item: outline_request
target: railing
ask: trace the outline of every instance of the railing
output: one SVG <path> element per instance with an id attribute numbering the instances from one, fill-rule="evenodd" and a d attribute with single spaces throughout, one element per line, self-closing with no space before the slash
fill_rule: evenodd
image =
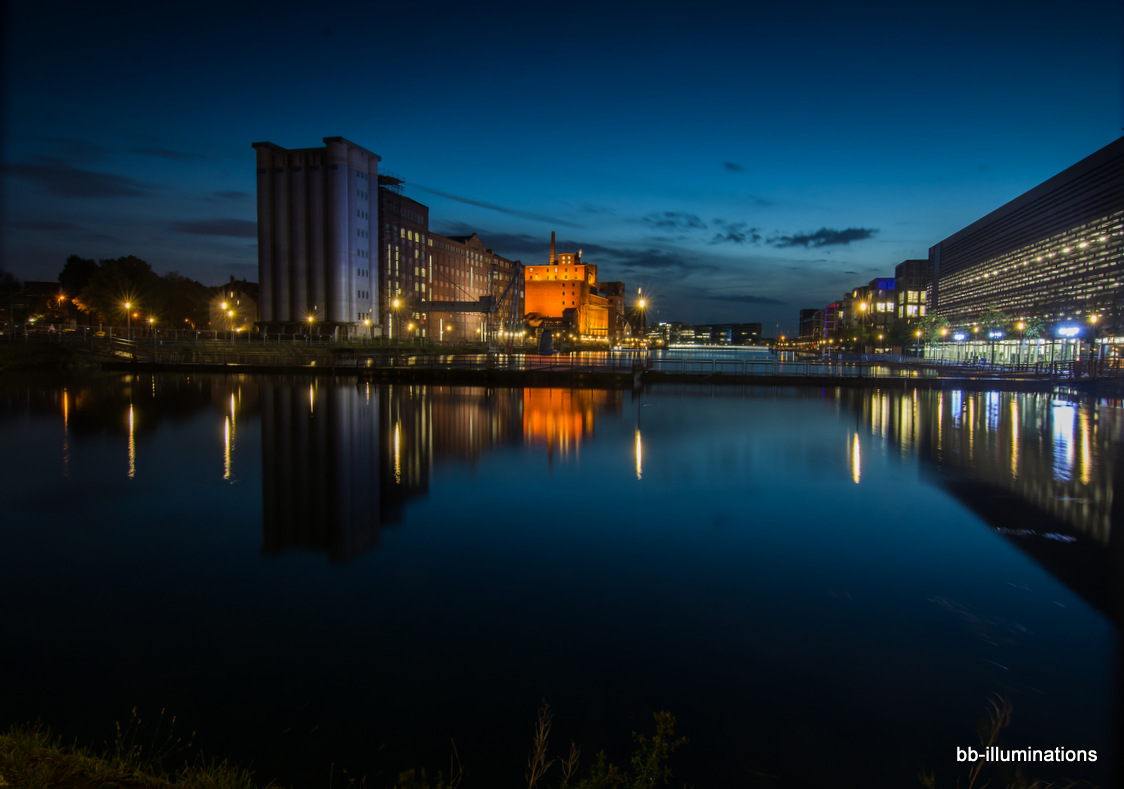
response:
<path id="1" fill-rule="evenodd" d="M 1037 365 L 999 366 L 956 364 L 934 364 L 928 361 L 870 360 L 853 360 L 709 359 L 675 359 L 659 358 L 649 360 L 648 369 L 659 373 L 705 377 L 718 375 L 741 376 L 771 376 L 857 378 L 923 378 L 1020 379 L 1071 378 L 1080 373 L 1074 362 L 1041 363 Z"/>
<path id="2" fill-rule="evenodd" d="M 639 351 L 579 352 L 546 356 L 492 351 L 453 354 L 368 344 L 330 345 L 320 342 L 272 342 L 201 338 L 197 336 L 126 338 L 65 333 L 22 336 L 20 342 L 63 344 L 86 348 L 109 358 L 182 365 L 236 365 L 248 367 L 325 368 L 336 370 L 412 369 L 597 372 L 639 373 L 647 369 L 655 373 L 703 378 L 714 377 L 881 378 L 934 378 L 987 380 L 1074 380 L 1083 378 L 1124 376 L 1124 369 L 1117 360 L 1048 362 L 1000 365 L 885 356 L 834 356 L 828 359 L 761 357 L 704 359 L 696 358 L 669 358 Z"/>

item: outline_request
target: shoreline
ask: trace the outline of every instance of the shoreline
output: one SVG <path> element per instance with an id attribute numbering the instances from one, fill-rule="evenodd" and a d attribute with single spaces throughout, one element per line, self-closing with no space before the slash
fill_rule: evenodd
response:
<path id="1" fill-rule="evenodd" d="M 287 375 L 349 377 L 361 382 L 506 387 L 555 387 L 635 390 L 664 383 L 785 388 L 851 388 L 1033 392 L 1068 391 L 1090 396 L 1124 397 L 1124 377 L 1073 378 L 1044 375 L 1037 377 L 1006 375 L 997 370 L 965 375 L 953 370 L 952 374 L 918 375 L 915 367 L 876 363 L 872 367 L 915 371 L 913 375 L 864 375 L 862 367 L 853 375 L 791 374 L 778 372 L 668 371 L 654 369 L 637 359 L 614 365 L 591 364 L 577 356 L 523 356 L 522 364 L 510 365 L 502 357 L 484 352 L 455 355 L 421 355 L 401 356 L 382 349 L 374 351 L 366 348 L 254 348 L 251 355 L 230 346 L 165 349 L 170 359 L 146 359 L 135 345 L 126 352 L 49 343 L 0 343 L 0 373 L 100 371 L 115 372 Z"/>

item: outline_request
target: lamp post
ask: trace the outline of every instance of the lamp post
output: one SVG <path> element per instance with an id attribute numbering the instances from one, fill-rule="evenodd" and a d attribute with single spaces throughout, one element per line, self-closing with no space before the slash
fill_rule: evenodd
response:
<path id="1" fill-rule="evenodd" d="M 1018 360 L 1018 364 L 1022 365 L 1023 362 L 1024 352 L 1025 332 L 1026 326 L 1025 322 L 1020 321 L 1016 324 L 1016 328 L 1020 331 L 1020 342 Z"/>
<path id="2" fill-rule="evenodd" d="M 640 315 L 640 339 L 646 343 L 646 313 L 645 309 L 646 305 L 646 301 L 642 295 L 642 289 L 638 289 L 638 300 L 637 304 Z"/>
<path id="3" fill-rule="evenodd" d="M 155 317 L 150 316 L 148 320 L 152 334 L 153 341 L 153 345 L 154 361 L 156 357 L 157 342 L 155 324 Z"/>
<path id="4" fill-rule="evenodd" d="M 860 315 L 860 322 L 858 336 L 856 339 L 860 346 L 859 351 L 862 355 L 865 351 L 865 326 L 866 318 L 869 307 L 867 301 L 862 301 L 859 303 Z"/>
<path id="5" fill-rule="evenodd" d="M 308 345 L 311 346 L 311 340 L 312 332 L 314 321 L 314 316 L 310 314 L 307 318 L 309 324 L 308 341 Z"/>
<path id="6" fill-rule="evenodd" d="M 127 322 L 127 333 L 126 338 L 131 340 L 131 315 L 130 311 L 131 307 L 131 303 L 127 301 L 124 304 L 126 312 Z"/>
<path id="7" fill-rule="evenodd" d="M 1091 328 L 1091 335 L 1090 339 L 1091 345 L 1091 350 L 1090 352 L 1091 358 L 1095 360 L 1094 364 L 1099 363 L 1099 358 L 1100 354 L 1097 352 L 1096 339 L 1098 315 L 1092 315 L 1089 319 L 1092 325 Z M 1092 372 L 1095 375 L 1095 368 Z"/>
<path id="8" fill-rule="evenodd" d="M 399 349 L 399 342 L 400 328 L 399 315 L 400 300 L 395 298 L 392 303 L 393 308 L 391 330 L 393 336 L 395 340 L 395 362 L 398 363 Z M 399 323 L 396 328 L 394 323 Z"/>

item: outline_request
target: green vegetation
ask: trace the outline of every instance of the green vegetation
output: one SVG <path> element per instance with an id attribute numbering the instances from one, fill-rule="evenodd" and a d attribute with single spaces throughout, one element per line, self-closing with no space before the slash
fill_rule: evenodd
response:
<path id="1" fill-rule="evenodd" d="M 1040 317 L 1031 317 L 1022 322 L 1022 336 L 1026 339 L 1038 339 L 1041 335 L 1045 333 L 1046 327 L 1045 323 Z"/>
<path id="2" fill-rule="evenodd" d="M 19 726 L 0 734 L 0 788 L 30 789 L 271 789 L 281 789 L 272 784 L 262 785 L 254 780 L 252 772 L 226 761 L 209 760 L 195 754 L 191 738 L 184 739 L 175 733 L 175 719 L 162 714 L 154 726 L 146 726 L 135 713 L 127 726 L 118 725 L 113 745 L 101 752 L 66 743 L 40 726 Z M 583 777 L 580 772 L 580 748 L 571 741 L 566 758 L 557 759 L 548 753 L 552 713 L 544 702 L 539 712 L 526 777 L 528 789 L 637 789 L 667 785 L 671 775 L 667 759 L 687 740 L 674 736 L 675 717 L 666 711 L 654 714 L 655 732 L 650 735 L 633 733 L 634 748 L 628 766 L 614 765 L 602 750 Z M 448 774 L 409 769 L 399 774 L 391 789 L 458 789 L 464 773 L 454 745 Z M 337 783 L 329 773 L 323 784 L 368 789 L 367 779 L 346 778 Z"/>
<path id="3" fill-rule="evenodd" d="M 134 256 L 96 261 L 71 255 L 58 277 L 61 292 L 65 297 L 47 303 L 41 310 L 29 315 L 39 322 L 62 322 L 67 316 L 65 298 L 70 298 L 77 309 L 87 314 L 91 323 L 103 322 L 112 325 L 123 325 L 127 322 L 125 302 L 131 305 L 128 311 L 137 313 L 137 320 L 144 322 L 151 317 L 162 327 L 187 328 L 206 327 L 209 320 L 209 301 L 214 290 L 175 272 L 161 276 L 156 274 L 147 262 Z"/>
<path id="4" fill-rule="evenodd" d="M 921 338 L 924 343 L 931 344 L 938 342 L 949 328 L 949 321 L 944 317 L 932 315 L 927 315 L 918 322 L 918 328 L 921 332 Z"/>
<path id="5" fill-rule="evenodd" d="M 990 305 L 979 317 L 979 324 L 988 332 L 995 330 L 1006 330 L 1012 319 L 1004 312 L 994 305 Z"/>
<path id="6" fill-rule="evenodd" d="M 42 727 L 15 727 L 0 735 L 0 787 L 18 787 L 24 789 L 258 789 L 251 772 L 224 761 L 209 761 L 199 757 L 175 769 L 168 765 L 185 756 L 190 744 L 174 734 L 174 719 L 161 715 L 154 730 L 147 731 L 135 714 L 132 723 L 123 729 L 119 724 L 113 747 L 101 753 L 74 744 L 68 745 Z"/>

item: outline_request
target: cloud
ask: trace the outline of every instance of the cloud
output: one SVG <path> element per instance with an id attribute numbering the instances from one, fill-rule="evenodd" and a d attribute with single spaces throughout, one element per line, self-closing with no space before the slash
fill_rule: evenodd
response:
<path id="1" fill-rule="evenodd" d="M 643 222 L 652 227 L 664 229 L 673 229 L 683 231 L 693 229 L 706 229 L 706 225 L 697 215 L 680 212 L 666 211 L 664 212 L 652 212 L 643 217 Z"/>
<path id="2" fill-rule="evenodd" d="M 257 238 L 257 223 L 252 221 L 233 219 L 211 219 L 205 220 L 173 222 L 169 224 L 170 229 L 177 232 L 196 235 L 222 236 L 240 238 Z"/>
<path id="3" fill-rule="evenodd" d="M 154 190 L 148 185 L 130 178 L 111 173 L 96 172 L 73 167 L 54 158 L 40 157 L 35 164 L 4 164 L 2 173 L 37 184 L 48 193 L 56 196 L 86 198 L 142 197 L 151 195 Z"/>
<path id="4" fill-rule="evenodd" d="M 241 200 L 253 197 L 251 193 L 235 190 L 229 190 L 227 191 L 215 192 L 207 199 L 218 200 Z"/>
<path id="5" fill-rule="evenodd" d="M 101 159 L 114 153 L 114 151 L 100 144 L 78 138 L 64 137 L 57 137 L 45 135 L 36 135 L 32 138 L 38 142 L 43 142 L 49 145 L 53 153 L 68 159 L 89 162 Z"/>
<path id="6" fill-rule="evenodd" d="M 583 259 L 604 267 L 599 269 L 599 279 L 615 280 L 631 272 L 659 272 L 675 276 L 684 276 L 688 273 L 697 273 L 705 271 L 718 270 L 718 266 L 701 262 L 695 255 L 686 255 L 673 248 L 668 247 L 654 248 L 619 248 L 586 243 L 583 247 Z M 625 269 L 623 273 L 616 273 L 620 269 Z"/>
<path id="7" fill-rule="evenodd" d="M 740 173 L 745 171 L 744 167 L 736 163 L 729 161 L 724 161 L 724 168 L 729 171 L 734 172 Z"/>
<path id="8" fill-rule="evenodd" d="M 769 239 L 769 243 L 778 248 L 785 248 L 801 246 L 807 248 L 816 248 L 835 245 L 847 245 L 854 241 L 869 239 L 879 231 L 875 229 L 859 228 L 848 228 L 844 230 L 835 230 L 823 228 L 813 233 L 787 236 L 781 236 Z"/>
<path id="9" fill-rule="evenodd" d="M 188 152 L 184 152 L 165 148 L 150 146 L 130 148 L 130 152 L 159 158 L 177 161 L 198 161 L 207 159 L 204 156 Z"/>
<path id="10" fill-rule="evenodd" d="M 740 303 L 778 305 L 783 306 L 789 303 L 775 298 L 745 294 L 737 294 L 711 293 L 709 296 L 710 300 Z"/>
<path id="11" fill-rule="evenodd" d="M 471 205 L 484 208 L 502 213 L 560 226 L 578 228 L 583 227 L 578 224 L 557 218 L 489 203 L 465 197 L 455 195 L 423 186 L 412 182 L 410 187 L 424 192 Z"/>
<path id="12" fill-rule="evenodd" d="M 86 236 L 85 239 L 90 242 L 95 242 L 99 243 L 120 245 L 124 243 L 124 239 L 120 237 L 102 233 L 91 233 Z"/>
<path id="13" fill-rule="evenodd" d="M 78 231 L 85 229 L 82 226 L 67 222 L 47 221 L 25 221 L 21 222 L 13 222 L 10 226 L 16 229 L 53 232 Z"/>
<path id="14" fill-rule="evenodd" d="M 759 232 L 759 228 L 749 226 L 744 222 L 731 223 L 717 218 L 713 223 L 722 229 L 707 243 L 711 244 L 732 243 L 741 245 L 761 243 L 762 237 Z"/>
<path id="15" fill-rule="evenodd" d="M 456 221 L 458 222 L 442 222 L 433 226 L 433 232 L 438 235 L 449 236 L 468 236 L 475 232 L 487 248 L 493 249 L 497 254 L 509 259 L 525 260 L 546 260 L 549 252 L 549 234 L 539 236 L 527 234 L 499 232 L 493 232 Z"/>

